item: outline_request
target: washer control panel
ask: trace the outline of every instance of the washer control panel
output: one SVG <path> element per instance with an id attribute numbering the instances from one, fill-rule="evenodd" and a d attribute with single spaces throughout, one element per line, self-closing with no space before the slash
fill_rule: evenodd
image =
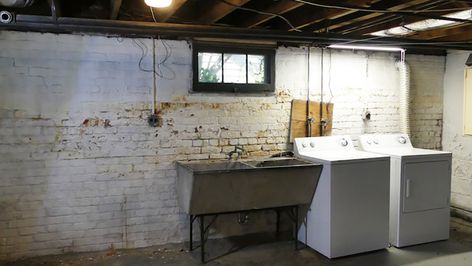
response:
<path id="1" fill-rule="evenodd" d="M 368 134 L 359 136 L 359 144 L 362 149 L 367 151 L 388 148 L 408 148 L 412 147 L 412 145 L 408 135 L 406 134 Z"/>
<path id="2" fill-rule="evenodd" d="M 296 138 L 294 142 L 294 151 L 296 155 L 299 152 L 322 151 L 344 150 L 349 149 L 354 149 L 354 145 L 350 136 L 329 136 L 325 137 L 314 137 L 300 138 Z"/>

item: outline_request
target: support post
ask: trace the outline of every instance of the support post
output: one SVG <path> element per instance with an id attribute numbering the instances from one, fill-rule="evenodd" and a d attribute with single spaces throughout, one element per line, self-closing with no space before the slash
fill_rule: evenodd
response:
<path id="1" fill-rule="evenodd" d="M 276 209 L 276 239 L 280 238 L 279 237 L 280 231 L 280 210 L 278 209 Z"/>
<path id="2" fill-rule="evenodd" d="M 204 215 L 201 215 L 199 216 L 200 220 L 200 232 L 201 250 L 201 263 L 204 263 L 205 261 L 204 247 L 205 243 L 205 237 L 204 220 Z"/>
<path id="3" fill-rule="evenodd" d="M 299 208 L 299 207 L 297 204 L 295 207 L 295 213 L 294 217 L 295 223 L 295 228 L 294 226 L 295 230 L 294 234 L 295 242 L 295 250 L 298 250 L 298 220 L 299 212 L 298 214 Z"/>
<path id="4" fill-rule="evenodd" d="M 189 215 L 190 217 L 190 226 L 189 243 L 189 251 L 192 251 L 193 249 L 193 224 L 194 218 L 193 220 L 193 215 Z"/>

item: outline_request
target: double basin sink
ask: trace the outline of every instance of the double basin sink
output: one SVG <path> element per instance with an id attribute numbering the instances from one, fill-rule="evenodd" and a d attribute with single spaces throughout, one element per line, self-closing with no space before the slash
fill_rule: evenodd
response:
<path id="1" fill-rule="evenodd" d="M 241 161 L 213 161 L 177 162 L 177 170 L 178 174 L 177 185 L 179 203 L 181 208 L 187 213 L 193 215 L 213 214 L 289 206 L 309 204 L 313 197 L 322 169 L 322 165 L 291 158 L 275 158 L 267 160 Z"/>

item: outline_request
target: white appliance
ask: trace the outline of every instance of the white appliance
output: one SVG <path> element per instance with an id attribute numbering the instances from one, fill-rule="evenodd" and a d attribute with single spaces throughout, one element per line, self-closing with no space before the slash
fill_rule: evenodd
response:
<path id="1" fill-rule="evenodd" d="M 329 258 L 338 257 L 387 248 L 388 244 L 389 171 L 390 161 L 388 156 L 365 152 L 356 150 L 349 136 L 331 136 L 327 137 L 297 138 L 294 143 L 294 154 L 301 159 L 323 164 L 323 170 L 312 202 L 307 212 L 306 221 L 302 224 L 298 233 L 299 240 L 306 243 L 310 247 Z"/>
<path id="2" fill-rule="evenodd" d="M 407 134 L 379 134 L 377 135 L 361 135 L 360 140 L 360 146 L 363 150 L 391 156 L 390 206 L 390 243 L 396 247 L 400 247 L 441 240 L 449 239 L 449 223 L 450 211 L 449 207 L 451 174 L 451 162 L 452 154 L 448 152 L 414 148 Z"/>

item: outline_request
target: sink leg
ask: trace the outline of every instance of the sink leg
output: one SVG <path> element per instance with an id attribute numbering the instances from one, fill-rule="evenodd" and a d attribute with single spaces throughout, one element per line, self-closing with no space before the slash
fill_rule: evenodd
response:
<path id="1" fill-rule="evenodd" d="M 295 242 L 295 250 L 298 250 L 298 220 L 299 212 L 298 214 L 299 209 L 298 205 L 296 206 L 295 207 L 295 213 L 294 217 L 295 223 L 295 228 L 294 226 L 295 230 L 294 234 Z"/>
<path id="2" fill-rule="evenodd" d="M 279 238 L 280 228 L 280 210 L 278 209 L 276 209 L 276 236 L 277 240 Z"/>
<path id="3" fill-rule="evenodd" d="M 193 220 L 194 222 L 193 217 L 193 215 L 190 215 L 190 226 L 189 243 L 189 251 L 192 251 L 193 249 Z"/>
<path id="4" fill-rule="evenodd" d="M 204 221 L 204 217 L 202 214 L 200 217 L 199 215 L 200 221 L 200 232 L 201 250 L 201 262 L 204 263 L 205 261 L 204 247 L 205 243 L 205 238 Z"/>

